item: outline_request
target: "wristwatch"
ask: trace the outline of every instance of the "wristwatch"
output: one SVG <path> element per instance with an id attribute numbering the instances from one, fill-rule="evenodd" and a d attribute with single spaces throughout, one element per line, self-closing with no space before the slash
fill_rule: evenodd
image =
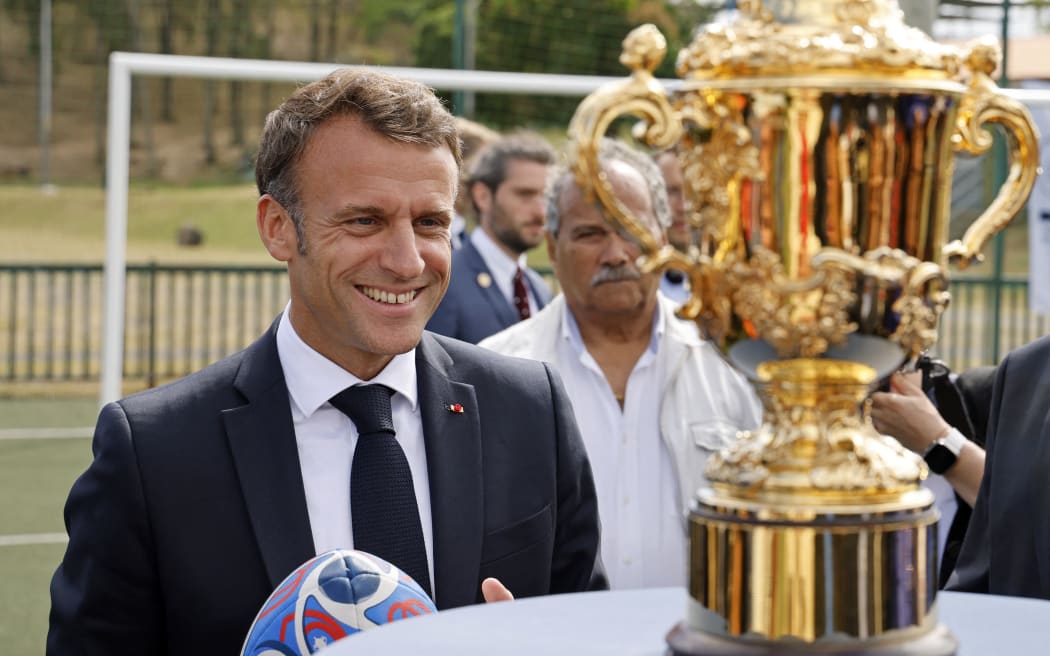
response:
<path id="1" fill-rule="evenodd" d="M 946 435 L 932 442 L 923 453 L 923 457 L 931 472 L 942 475 L 954 465 L 968 439 L 953 427 Z"/>

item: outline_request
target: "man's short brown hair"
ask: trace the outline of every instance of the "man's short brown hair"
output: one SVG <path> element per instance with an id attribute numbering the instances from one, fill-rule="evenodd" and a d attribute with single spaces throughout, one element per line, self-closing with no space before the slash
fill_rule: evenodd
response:
<path id="1" fill-rule="evenodd" d="M 431 89 L 420 83 L 365 69 L 343 68 L 321 79 L 301 87 L 267 116 L 261 137 L 255 172 L 259 194 L 270 194 L 288 211 L 295 223 L 300 246 L 304 245 L 301 204 L 296 176 L 297 166 L 314 131 L 331 117 L 355 116 L 374 131 L 396 142 L 449 148 L 458 167 L 461 163 L 461 148 L 454 119 Z"/>
<path id="2" fill-rule="evenodd" d="M 488 144 L 481 149 L 471 163 L 470 169 L 466 176 L 466 183 L 469 191 L 478 181 L 495 193 L 506 178 L 509 163 L 513 161 L 527 161 L 549 166 L 557 162 L 556 152 L 546 140 L 538 134 L 526 131 L 517 131 Z M 473 193 L 469 193 L 476 212 L 480 213 L 473 199 Z"/>

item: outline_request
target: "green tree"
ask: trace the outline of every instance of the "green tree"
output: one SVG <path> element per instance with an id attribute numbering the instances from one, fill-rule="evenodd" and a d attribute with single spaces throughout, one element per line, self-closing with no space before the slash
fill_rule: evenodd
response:
<path id="1" fill-rule="evenodd" d="M 478 3 L 476 57 L 476 67 L 481 70 L 620 76 L 628 74 L 618 60 L 623 38 L 637 25 L 647 22 L 655 23 L 668 38 L 670 54 L 657 73 L 664 76 L 674 76 L 674 55 L 687 41 L 694 25 L 708 19 L 713 10 L 690 3 L 671 3 L 661 0 L 491 0 Z M 477 97 L 477 117 L 483 122 L 505 128 L 540 122 L 549 125 L 565 125 L 580 100 L 576 98 L 482 94 Z M 422 3 L 415 19 L 416 33 L 412 44 L 417 66 L 451 67 L 455 17 L 455 0 L 430 0 Z"/>
<path id="2" fill-rule="evenodd" d="M 175 45 L 176 36 L 180 34 L 192 37 L 196 25 L 195 21 L 199 8 L 199 0 L 158 0 L 156 5 L 158 46 L 160 54 L 176 54 Z M 163 77 L 160 81 L 160 120 L 169 123 L 175 121 L 174 109 L 175 108 L 173 77 Z"/>

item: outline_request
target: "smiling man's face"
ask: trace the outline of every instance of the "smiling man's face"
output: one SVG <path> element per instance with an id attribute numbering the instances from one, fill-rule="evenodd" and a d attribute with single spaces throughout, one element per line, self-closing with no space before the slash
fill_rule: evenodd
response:
<path id="1" fill-rule="evenodd" d="M 438 306 L 449 284 L 451 254 L 450 231 L 458 168 L 449 148 L 395 142 L 377 133 L 353 117 L 335 117 L 318 126 L 296 168 L 305 242 L 301 250 L 296 242 L 294 224 L 276 201 L 264 196 L 260 201 L 258 215 L 260 234 L 274 258 L 288 263 L 291 295 L 290 319 L 298 335 L 311 347 L 364 380 L 372 378 L 396 355 L 416 347 L 426 324 Z"/>

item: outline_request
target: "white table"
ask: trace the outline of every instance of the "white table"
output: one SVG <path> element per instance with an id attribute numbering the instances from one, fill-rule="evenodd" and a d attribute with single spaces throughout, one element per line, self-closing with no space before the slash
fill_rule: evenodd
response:
<path id="1" fill-rule="evenodd" d="M 657 656 L 666 653 L 664 638 L 669 629 L 683 617 L 687 594 L 680 588 L 654 589 L 560 595 L 454 609 L 427 616 L 397 622 L 347 637 L 322 652 L 327 656 L 448 654 L 458 656 L 481 655 L 531 656 L 551 654 L 612 654 Z M 959 639 L 959 656 L 964 656 L 1050 654 L 1050 601 L 952 592 L 941 592 L 938 596 L 939 618 Z"/>

